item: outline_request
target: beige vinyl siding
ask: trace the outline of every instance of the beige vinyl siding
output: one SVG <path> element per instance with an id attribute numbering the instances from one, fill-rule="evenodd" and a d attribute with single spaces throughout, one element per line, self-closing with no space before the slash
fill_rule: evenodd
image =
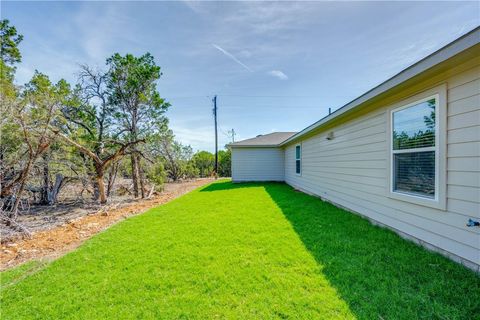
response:
<path id="1" fill-rule="evenodd" d="M 278 148 L 262 148 L 264 147 L 248 148 L 243 147 L 241 148 L 232 148 L 232 179 L 234 182 L 247 181 L 284 181 L 284 153 L 282 149 Z"/>
<path id="2" fill-rule="evenodd" d="M 480 228 L 467 228 L 466 224 L 469 218 L 480 220 L 480 66 L 475 67 L 444 79 L 447 84 L 447 167 L 446 188 L 447 200 L 446 211 L 394 199 L 388 197 L 387 178 L 389 174 L 387 132 L 389 117 L 389 106 L 381 106 L 381 101 L 376 109 L 302 140 L 302 176 L 295 174 L 295 142 L 285 147 L 285 180 L 288 184 L 336 203 L 429 244 L 480 266 Z M 325 139 L 329 132 L 334 132 L 334 140 Z"/>

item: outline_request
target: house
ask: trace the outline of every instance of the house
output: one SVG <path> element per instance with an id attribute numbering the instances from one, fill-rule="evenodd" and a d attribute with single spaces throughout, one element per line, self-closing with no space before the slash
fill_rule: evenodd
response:
<path id="1" fill-rule="evenodd" d="M 429 248 L 437 251 L 476 270 L 480 271 L 480 227 L 474 225 L 480 218 L 480 26 L 416 63 L 327 116 L 297 133 L 277 132 L 229 144 L 232 151 L 232 178 L 233 182 L 256 181 L 283 181 L 297 189 L 317 196 L 365 217 Z"/>

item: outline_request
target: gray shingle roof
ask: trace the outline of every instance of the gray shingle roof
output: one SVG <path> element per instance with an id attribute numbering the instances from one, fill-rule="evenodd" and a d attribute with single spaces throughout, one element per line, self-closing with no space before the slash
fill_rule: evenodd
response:
<path id="1" fill-rule="evenodd" d="M 259 135 L 256 137 L 236 142 L 229 144 L 229 146 L 236 147 L 243 147 L 254 146 L 258 147 L 265 146 L 265 147 L 270 146 L 276 146 L 289 138 L 297 132 L 274 132 L 269 134 Z"/>

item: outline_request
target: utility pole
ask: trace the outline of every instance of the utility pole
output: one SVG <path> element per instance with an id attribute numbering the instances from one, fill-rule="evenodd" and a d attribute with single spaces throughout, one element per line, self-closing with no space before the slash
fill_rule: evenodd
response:
<path id="1" fill-rule="evenodd" d="M 213 106 L 214 104 L 213 111 L 214 118 L 215 132 L 215 179 L 217 179 L 218 175 L 218 140 L 217 121 L 217 96 L 215 95 L 213 99 Z"/>
<path id="2" fill-rule="evenodd" d="M 228 135 L 231 136 L 232 140 L 232 143 L 236 142 L 235 141 L 235 136 L 236 134 L 234 129 L 232 127 L 232 129 L 228 131 Z"/>

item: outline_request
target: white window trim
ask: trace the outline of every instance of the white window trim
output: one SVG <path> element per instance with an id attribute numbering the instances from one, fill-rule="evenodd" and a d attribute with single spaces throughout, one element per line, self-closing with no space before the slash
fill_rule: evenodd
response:
<path id="1" fill-rule="evenodd" d="M 302 161 L 303 151 L 302 144 L 300 143 L 295 145 L 295 174 L 298 176 L 302 176 L 303 168 L 303 159 Z M 299 160 L 300 160 L 300 173 L 297 173 L 296 168 L 296 161 Z M 300 147 L 300 157 L 301 158 L 297 159 L 296 151 L 297 147 Z"/>
<path id="2" fill-rule="evenodd" d="M 416 204 L 446 210 L 446 130 L 446 85 L 444 84 L 425 91 L 395 104 L 389 108 L 387 125 L 388 165 L 389 171 L 387 185 L 387 195 L 391 198 Z M 393 150 L 393 113 L 398 111 L 432 99 L 433 97 L 436 101 L 435 128 L 435 147 L 415 148 L 411 149 Z M 419 152 L 423 151 L 435 151 L 435 198 L 423 197 L 419 195 L 393 190 L 393 153 Z"/>

